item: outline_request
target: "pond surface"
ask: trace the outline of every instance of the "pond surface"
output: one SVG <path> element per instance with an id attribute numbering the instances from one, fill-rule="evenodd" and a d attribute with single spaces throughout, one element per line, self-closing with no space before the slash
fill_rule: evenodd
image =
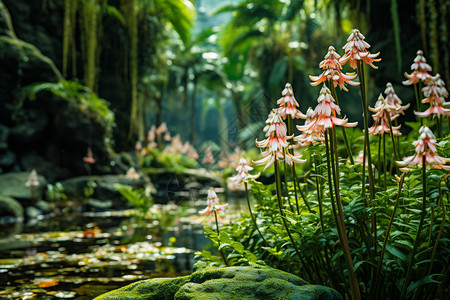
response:
<path id="1" fill-rule="evenodd" d="M 208 240 L 204 237 L 202 228 L 207 220 L 203 217 L 199 217 L 197 208 L 183 208 L 173 205 L 154 205 L 155 214 L 159 218 L 145 220 L 135 217 L 132 210 L 100 212 L 77 212 L 55 215 L 41 216 L 24 224 L 18 223 L 0 229 L 0 299 L 89 299 L 113 289 L 126 285 L 138 280 L 159 277 L 172 277 L 190 273 L 194 262 L 194 252 L 208 247 Z"/>

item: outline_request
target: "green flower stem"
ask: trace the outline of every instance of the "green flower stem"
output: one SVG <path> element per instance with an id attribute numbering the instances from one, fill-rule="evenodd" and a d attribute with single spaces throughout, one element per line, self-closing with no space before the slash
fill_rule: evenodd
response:
<path id="1" fill-rule="evenodd" d="M 350 159 L 351 165 L 354 165 L 354 161 L 350 146 L 349 145 L 348 139 L 346 135 L 345 128 L 346 127 L 341 126 L 341 128 L 345 145 L 346 147 L 348 158 Z M 328 86 L 329 86 L 332 93 L 332 95 L 338 106 L 339 106 L 339 104 L 335 87 L 333 86 L 335 85 L 328 81 Z M 340 113 L 339 115 L 338 113 L 338 117 L 341 117 Z"/>
<path id="2" fill-rule="evenodd" d="M 404 283 L 402 289 L 401 293 L 400 300 L 406 299 L 407 286 L 408 287 L 411 279 L 412 273 L 412 268 L 415 262 L 415 257 L 420 241 L 420 237 L 422 230 L 426 212 L 426 193 L 427 189 L 426 182 L 426 158 L 427 157 L 423 156 L 422 161 L 422 171 L 423 189 L 422 212 L 421 210 L 420 220 L 415 240 L 411 254 Z"/>
<path id="3" fill-rule="evenodd" d="M 293 163 L 292 167 L 293 181 L 295 197 L 297 214 L 300 215 L 298 198 L 297 191 L 297 178 L 295 168 L 295 163 Z M 294 135 L 293 134 L 293 125 L 292 118 L 289 116 L 287 116 L 288 124 L 288 136 Z M 300 192 L 303 199 L 309 211 L 311 212 L 311 210 L 308 203 L 307 203 L 305 198 L 301 190 L 300 186 L 299 185 Z M 288 149 L 289 153 L 293 154 L 293 149 Z"/>
<path id="4" fill-rule="evenodd" d="M 443 232 L 444 226 L 445 228 L 446 216 L 445 205 L 444 205 L 442 197 L 441 182 L 445 180 L 449 177 L 450 177 L 450 173 L 441 178 L 438 184 L 439 196 L 439 203 L 442 210 L 442 219 L 439 232 L 438 233 L 432 252 L 430 263 L 428 270 L 428 275 L 432 274 L 431 273 L 436 253 L 440 238 Z"/>
<path id="5" fill-rule="evenodd" d="M 285 185 L 287 198 L 287 201 L 291 211 L 291 212 L 295 213 L 293 212 L 295 211 L 290 200 L 288 187 L 287 170 L 288 170 L 287 167 L 286 161 L 283 161 L 285 175 L 284 178 Z M 297 213 L 300 214 L 299 211 L 299 209 L 297 197 L 296 197 Z"/>
<path id="6" fill-rule="evenodd" d="M 369 203 L 371 203 L 374 198 L 374 187 L 373 174 L 371 157 L 369 140 L 368 127 L 368 105 L 366 92 L 366 88 L 364 70 L 364 66 L 362 61 L 358 61 L 357 68 L 358 73 L 360 77 L 360 88 L 362 101 L 362 105 L 364 122 L 364 142 L 365 146 L 364 151 L 367 151 L 368 168 L 369 190 Z M 363 186 L 363 191 L 365 190 L 365 186 Z M 365 160 L 363 163 L 363 168 L 364 166 Z"/>
<path id="7" fill-rule="evenodd" d="M 382 136 L 380 133 L 378 141 L 378 187 L 380 191 L 381 189 L 381 148 L 382 140 Z"/>
<path id="8" fill-rule="evenodd" d="M 441 138 L 441 117 L 439 116 L 436 118 L 435 119 L 437 131 L 437 138 Z"/>
<path id="9" fill-rule="evenodd" d="M 340 238 L 343 249 L 344 254 L 344 258 L 346 262 L 349 279 L 351 290 L 352 300 L 360 300 L 361 298 L 358 280 L 355 273 L 353 269 L 353 261 L 352 259 L 349 245 L 346 231 L 342 204 L 340 196 L 339 179 L 339 159 L 337 150 L 336 139 L 336 132 L 334 127 L 327 130 L 329 135 L 331 152 L 330 158 L 331 164 L 331 170 L 333 175 L 335 191 L 336 200 L 336 204 L 338 211 L 338 225 L 340 228 Z"/>
<path id="10" fill-rule="evenodd" d="M 290 232 L 282 206 L 281 191 L 281 181 L 278 160 L 274 161 L 275 174 L 277 197 L 279 209 L 282 221 L 291 242 L 295 250 L 297 255 L 299 258 L 301 264 L 306 272 L 309 279 L 313 278 L 306 265 L 294 240 Z"/>
<path id="11" fill-rule="evenodd" d="M 387 171 L 386 154 L 386 138 L 384 133 L 383 135 L 383 164 L 384 182 L 384 188 L 385 192 L 387 188 Z M 392 135 L 391 135 L 392 137 L 394 136 Z"/>
<path id="12" fill-rule="evenodd" d="M 395 215 L 398 206 L 405 175 L 407 173 L 402 173 L 400 179 L 398 191 L 394 207 L 391 216 L 385 235 L 385 236 L 382 248 L 381 247 L 380 257 L 378 262 L 377 271 L 375 279 L 372 290 L 371 291 L 371 299 L 379 299 L 378 294 L 379 296 L 379 288 L 380 278 L 383 260 L 384 258 L 384 254 L 389 236 L 391 228 Z"/>
<path id="13" fill-rule="evenodd" d="M 247 182 L 244 182 L 245 191 L 246 197 L 247 202 L 249 211 L 250 214 L 254 225 L 259 234 L 263 241 L 266 247 L 269 247 L 269 245 L 264 237 L 260 231 L 257 225 L 256 219 L 252 211 L 249 196 L 248 191 L 248 187 Z"/>
<path id="14" fill-rule="evenodd" d="M 318 170 L 317 165 L 317 160 L 316 158 L 314 165 L 315 170 L 316 174 L 315 178 L 316 184 L 316 189 L 319 207 L 319 216 L 321 228 L 323 233 L 325 232 L 323 216 L 323 212 L 322 195 L 321 185 L 320 183 Z"/>
<path id="15" fill-rule="evenodd" d="M 398 149 L 397 149 L 394 136 L 392 127 L 392 123 L 390 115 L 389 111 L 388 113 L 387 111 L 388 126 L 389 124 L 390 134 L 393 146 L 394 157 L 396 161 L 399 160 L 399 156 L 397 152 Z M 397 172 L 398 174 L 398 169 Z"/>
<path id="16" fill-rule="evenodd" d="M 220 234 L 218 220 L 217 214 L 216 210 L 213 210 L 214 212 L 216 227 L 216 229 L 218 237 L 218 243 L 219 249 L 221 245 L 220 242 Z M 224 254 L 222 250 L 224 249 L 220 249 L 219 252 L 226 266 L 228 266 L 228 262 L 225 255 Z"/>
<path id="17" fill-rule="evenodd" d="M 333 215 L 337 229 L 339 237 L 341 236 L 339 223 L 337 215 L 336 204 L 334 198 L 333 186 L 332 179 L 330 155 L 330 144 L 327 132 L 325 132 L 324 137 L 325 135 L 326 154 L 327 162 L 326 160 L 327 166 L 327 178 L 329 190 L 330 199 L 332 206 Z"/>
<path id="18" fill-rule="evenodd" d="M 295 167 L 295 163 L 293 163 L 292 170 L 293 170 L 294 184 L 294 188 L 295 192 L 297 189 L 297 185 L 298 185 L 298 189 L 303 200 L 310 214 L 314 212 L 312 211 L 309 203 L 299 183 L 297 183 L 297 179 Z M 296 202 L 297 200 L 297 194 L 296 196 Z M 298 206 L 298 201 L 297 203 L 297 208 Z"/>
<path id="19" fill-rule="evenodd" d="M 414 91 L 416 102 L 416 108 L 419 113 L 421 110 L 420 103 L 421 99 L 419 99 L 419 97 L 418 84 L 414 84 Z M 420 120 L 421 125 L 423 125 L 423 118 L 418 117 Z"/>

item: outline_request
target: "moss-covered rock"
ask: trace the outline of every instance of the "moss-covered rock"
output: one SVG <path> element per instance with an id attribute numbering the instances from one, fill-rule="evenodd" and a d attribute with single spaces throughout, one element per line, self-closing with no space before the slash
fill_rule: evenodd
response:
<path id="1" fill-rule="evenodd" d="M 10 172 L 12 173 L 0 174 L 0 194 L 14 198 L 18 200 L 24 204 L 32 204 L 39 199 L 43 199 L 45 189 L 47 184 L 47 180 L 42 175 L 38 174 L 39 185 L 34 188 L 33 195 L 34 199 L 31 199 L 32 194 L 29 187 L 28 189 L 25 184 L 30 176 L 30 172 Z"/>
<path id="2" fill-rule="evenodd" d="M 327 287 L 309 284 L 302 279 L 290 273 L 267 267 L 250 267 L 241 266 L 237 267 L 217 268 L 208 268 L 194 272 L 192 275 L 181 277 L 144 280 L 110 292 L 96 298 L 96 300 L 136 299 L 166 299 L 187 300 L 195 299 L 199 300 L 222 299 L 280 299 L 337 300 L 343 298 L 334 290 Z"/>
<path id="3" fill-rule="evenodd" d="M 116 290 L 111 291 L 96 298 L 96 300 L 102 300 L 143 299 L 152 299 L 156 300 L 173 299 L 181 286 L 189 282 L 191 276 L 182 276 L 184 277 L 168 278 L 158 278 L 139 281 Z"/>
<path id="4" fill-rule="evenodd" d="M 23 217 L 24 211 L 22 206 L 19 202 L 12 198 L 4 195 L 0 194 L 0 216 L 10 215 L 15 217 L 18 218 Z"/>

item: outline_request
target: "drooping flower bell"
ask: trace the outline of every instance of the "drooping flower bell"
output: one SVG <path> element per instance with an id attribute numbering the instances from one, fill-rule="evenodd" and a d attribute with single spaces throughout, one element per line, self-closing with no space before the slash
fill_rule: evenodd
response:
<path id="1" fill-rule="evenodd" d="M 430 65 L 426 63 L 426 59 L 423 55 L 423 51 L 422 50 L 418 50 L 417 52 L 417 56 L 415 57 L 414 62 L 411 66 L 411 70 L 414 71 L 410 74 L 404 73 L 405 77 L 407 77 L 407 80 L 402 82 L 405 85 L 410 85 L 418 83 L 420 81 L 424 83 L 432 76 L 427 72 L 431 72 L 432 69 Z"/>
<path id="2" fill-rule="evenodd" d="M 168 131 L 168 128 L 166 123 L 164 122 L 162 122 L 159 127 L 155 130 L 155 133 L 158 135 L 160 135 Z"/>
<path id="3" fill-rule="evenodd" d="M 291 167 L 293 163 L 304 163 L 306 160 L 301 159 L 301 155 L 290 154 L 287 150 L 290 142 L 286 141 L 294 136 L 287 136 L 286 130 L 287 132 L 286 126 L 279 114 L 277 109 L 273 109 L 266 120 L 266 125 L 263 130 L 265 133 L 266 139 L 261 141 L 256 140 L 256 146 L 262 149 L 266 149 L 262 152 L 263 158 L 260 160 L 252 162 L 256 165 L 261 165 L 266 164 L 264 171 L 272 165 L 277 160 L 285 160 Z"/>
<path id="4" fill-rule="evenodd" d="M 214 164 L 215 162 L 214 156 L 213 155 L 211 146 L 207 146 L 205 149 L 205 153 L 203 158 L 202 161 L 203 164 Z"/>
<path id="5" fill-rule="evenodd" d="M 381 58 L 377 58 L 380 53 L 372 54 L 367 49 L 371 47 L 364 39 L 365 39 L 364 35 L 360 33 L 359 29 L 354 29 L 348 38 L 346 43 L 343 48 L 345 52 L 345 54 L 340 60 L 341 65 L 345 65 L 348 61 L 353 70 L 357 68 L 357 61 L 361 61 L 367 64 L 376 70 L 378 67 L 374 66 L 372 62 L 377 62 L 381 61 Z"/>
<path id="6" fill-rule="evenodd" d="M 91 148 L 89 148 L 91 147 L 87 148 L 87 153 L 85 157 L 83 157 L 83 161 L 86 163 L 90 164 L 94 164 L 95 162 Z"/>
<path id="7" fill-rule="evenodd" d="M 26 182 L 25 181 L 25 186 L 31 189 L 35 187 L 39 186 L 39 182 L 36 170 L 33 169 L 30 173 L 28 178 Z"/>
<path id="8" fill-rule="evenodd" d="M 238 174 L 232 177 L 227 178 L 236 185 L 241 185 L 251 179 L 257 179 L 260 175 L 260 171 L 258 174 L 252 175 L 248 172 L 254 169 L 248 165 L 246 160 L 243 158 L 241 158 L 237 167 L 236 170 Z"/>
<path id="9" fill-rule="evenodd" d="M 219 203 L 219 199 L 213 188 L 212 187 L 208 190 L 207 203 L 207 207 L 199 212 L 201 214 L 209 215 L 213 212 L 225 211 L 225 209 L 228 205 L 228 203 L 221 205 Z"/>
<path id="10" fill-rule="evenodd" d="M 305 115 L 297 109 L 299 105 L 294 96 L 292 87 L 290 83 L 286 83 L 285 87 L 282 92 L 283 97 L 278 100 L 277 99 L 277 104 L 280 106 L 278 110 L 279 115 L 280 115 L 284 120 L 288 114 L 292 119 L 300 119 L 298 118 L 305 119 L 306 117 L 306 115 Z"/>
<path id="11" fill-rule="evenodd" d="M 374 112 L 373 118 L 374 122 L 373 126 L 368 129 L 370 135 L 382 135 L 386 133 L 390 134 L 391 130 L 389 124 L 389 117 L 391 121 L 397 118 L 399 115 L 395 113 L 396 107 L 388 105 L 383 96 L 380 94 L 378 99 L 374 108 L 368 107 L 369 111 Z M 402 125 L 394 126 L 391 125 L 392 129 L 392 134 L 395 136 L 401 136 L 401 132 L 399 130 Z"/>
<path id="12" fill-rule="evenodd" d="M 410 104 L 408 104 L 404 106 L 402 106 L 402 102 L 395 92 L 394 88 L 390 82 L 386 83 L 386 88 L 384 92 L 386 96 L 385 97 L 386 104 L 390 107 L 394 107 L 396 109 L 393 111 L 391 111 L 391 117 L 395 114 L 404 114 L 404 111 L 408 108 L 409 108 Z"/>
<path id="13" fill-rule="evenodd" d="M 335 115 L 340 115 L 340 107 L 336 104 L 334 99 L 331 94 L 330 90 L 329 90 L 324 83 L 317 100 L 318 104 L 314 110 L 314 113 L 316 117 L 311 123 L 296 127 L 301 131 L 306 131 L 317 132 L 324 131 L 328 128 L 332 128 L 334 125 L 348 127 L 355 127 L 357 124 L 357 122 L 352 123 L 348 123 L 348 119 L 340 119 Z"/>
<path id="14" fill-rule="evenodd" d="M 355 73 L 347 73 L 345 74 L 341 72 L 342 67 L 340 61 L 340 55 L 336 52 L 334 47 L 330 46 L 327 53 L 324 58 L 324 60 L 320 62 L 319 66 L 323 71 L 321 75 L 317 76 L 313 76 L 309 75 L 311 81 L 311 85 L 314 86 L 326 81 L 331 81 L 335 88 L 338 84 L 341 90 L 347 91 L 349 90 L 345 87 L 345 83 L 350 85 L 355 86 L 359 85 L 361 83 L 352 81 L 358 75 Z"/>
<path id="15" fill-rule="evenodd" d="M 422 118 L 427 117 L 433 114 L 433 117 L 442 115 L 446 116 L 450 116 L 450 109 L 446 108 L 450 105 L 450 102 L 445 102 L 445 99 L 448 95 L 445 85 L 439 74 L 436 75 L 436 76 L 428 78 L 427 82 L 427 86 L 423 88 L 423 92 L 426 98 L 422 99 L 422 103 L 429 103 L 430 107 L 426 111 L 422 112 L 414 112 L 417 116 Z"/>
<path id="16" fill-rule="evenodd" d="M 140 178 L 140 176 L 136 171 L 134 167 L 131 167 L 126 173 L 126 178 L 130 179 L 132 181 L 136 180 Z"/>
<path id="17" fill-rule="evenodd" d="M 403 168 L 402 171 L 408 171 L 409 169 L 405 168 L 414 164 L 422 165 L 423 161 L 423 157 L 425 157 L 425 161 L 428 166 L 435 169 L 443 169 L 450 172 L 450 166 L 446 166 L 445 164 L 450 161 L 450 159 L 439 156 L 436 152 L 436 148 L 435 144 L 436 142 L 435 137 L 432 132 L 428 127 L 424 125 L 419 129 L 420 136 L 418 140 L 412 143 L 415 147 L 415 154 L 411 156 L 403 158 L 403 161 L 396 161 L 397 165 Z"/>
<path id="18" fill-rule="evenodd" d="M 303 133 L 298 136 L 293 137 L 295 138 L 292 139 L 298 143 L 290 146 L 293 148 L 305 147 L 318 142 L 324 142 L 324 133 L 323 128 L 318 128 L 321 130 L 304 130 Z M 310 107 L 309 107 L 306 113 L 307 117 L 305 121 L 304 126 L 308 125 L 315 121 L 316 117 L 314 110 Z M 295 126 L 300 130 L 299 125 Z"/>

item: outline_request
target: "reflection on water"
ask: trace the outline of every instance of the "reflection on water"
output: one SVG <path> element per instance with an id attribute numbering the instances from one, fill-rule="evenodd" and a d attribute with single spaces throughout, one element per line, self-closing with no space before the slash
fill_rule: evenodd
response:
<path id="1" fill-rule="evenodd" d="M 90 299 L 105 292 L 128 284 L 136 280 L 158 277 L 171 277 L 192 272 L 193 252 L 205 248 L 208 242 L 204 237 L 202 219 L 195 223 L 197 209 L 186 209 L 172 205 L 155 205 L 154 209 L 159 210 L 158 219 L 150 219 L 146 220 L 135 217 L 133 211 L 85 212 L 48 216 L 25 224 L 17 223 L 1 228 L 3 236 L 0 240 L 0 299 Z"/>

